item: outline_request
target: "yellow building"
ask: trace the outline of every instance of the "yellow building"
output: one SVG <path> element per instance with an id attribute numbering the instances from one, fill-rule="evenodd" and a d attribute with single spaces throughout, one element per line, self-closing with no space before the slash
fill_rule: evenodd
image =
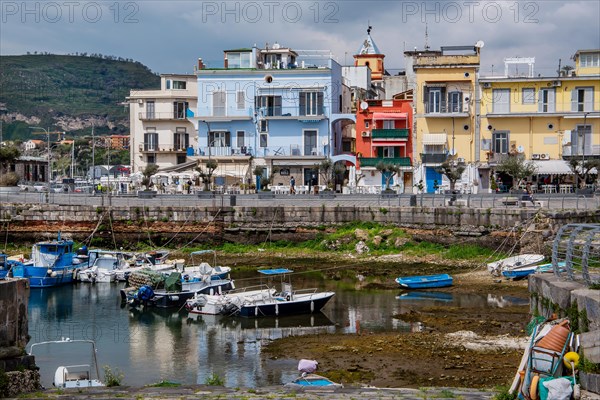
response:
<path id="1" fill-rule="evenodd" d="M 437 186 L 445 189 L 442 175 L 435 170 L 450 154 L 456 162 L 468 164 L 476 161 L 474 143 L 479 142 L 479 131 L 475 117 L 478 113 L 477 85 L 480 63 L 480 51 L 483 44 L 476 46 L 451 46 L 443 47 L 439 50 L 409 51 L 404 53 L 407 64 L 406 69 L 408 85 L 413 87 L 414 93 L 415 123 L 414 154 L 418 155 L 416 159 L 420 158 L 415 175 L 415 184 L 422 180 L 427 192 L 433 192 Z M 469 167 L 465 175 L 464 185 L 468 186 L 476 178 Z"/>
<path id="2" fill-rule="evenodd" d="M 533 69 L 534 59 L 505 59 L 505 75 L 500 77 L 481 78 L 481 141 L 476 158 L 482 161 L 480 169 L 484 171 L 487 165 L 493 171 L 494 166 L 507 154 L 516 152 L 521 153 L 529 160 L 565 160 L 571 157 L 600 157 L 600 126 L 599 122 L 600 98 L 600 71 L 599 62 L 600 50 L 579 50 L 574 57 L 576 65 L 574 70 L 567 68 L 562 70 L 558 76 L 545 77 L 535 76 Z M 529 64 L 525 73 L 518 73 L 509 69 L 512 64 Z M 538 173 L 551 172 L 551 168 L 545 171 L 546 166 L 561 164 L 560 163 L 539 163 Z M 489 183 L 486 179 L 482 179 L 483 189 Z"/>

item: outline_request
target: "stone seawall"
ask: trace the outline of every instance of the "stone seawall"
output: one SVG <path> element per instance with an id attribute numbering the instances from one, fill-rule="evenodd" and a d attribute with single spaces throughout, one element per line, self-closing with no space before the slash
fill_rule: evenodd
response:
<path id="1" fill-rule="evenodd" d="M 33 356 L 24 355 L 26 345 L 29 339 L 27 309 L 30 289 L 28 280 L 24 279 L 0 280 L 0 397 L 14 396 L 20 393 L 38 390 L 40 386 L 39 374 L 35 368 L 35 361 Z"/>
<path id="2" fill-rule="evenodd" d="M 600 221 L 600 211 L 559 211 L 522 208 L 504 208 L 490 209 L 455 207 L 380 207 L 338 206 L 334 200 L 327 204 L 312 206 L 204 207 L 150 207 L 144 206 L 122 207 L 66 206 L 47 204 L 0 204 L 0 215 L 4 232 L 0 232 L 0 237 L 10 242 L 16 240 L 33 241 L 39 238 L 40 233 L 55 234 L 58 230 L 71 234 L 77 240 L 82 240 L 93 234 L 99 238 L 130 241 L 151 236 L 160 242 L 161 237 L 170 238 L 177 232 L 178 242 L 197 241 L 226 241 L 261 242 L 268 236 L 272 240 L 304 240 L 315 236 L 319 229 L 351 222 L 378 222 L 431 233 L 435 238 L 441 230 L 452 236 L 486 237 L 491 233 L 511 232 L 518 227 L 539 233 L 545 238 L 552 236 L 561 225 L 568 223 L 587 223 Z"/>

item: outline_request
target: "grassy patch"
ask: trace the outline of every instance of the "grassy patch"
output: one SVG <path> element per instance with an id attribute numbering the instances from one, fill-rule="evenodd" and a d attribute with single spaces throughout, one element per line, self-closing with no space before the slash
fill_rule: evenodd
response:
<path id="1" fill-rule="evenodd" d="M 169 388 L 170 387 L 177 387 L 181 386 L 181 384 L 176 382 L 164 381 L 165 380 L 162 381 L 154 384 L 148 385 L 146 386 L 151 387 L 165 387 Z"/>

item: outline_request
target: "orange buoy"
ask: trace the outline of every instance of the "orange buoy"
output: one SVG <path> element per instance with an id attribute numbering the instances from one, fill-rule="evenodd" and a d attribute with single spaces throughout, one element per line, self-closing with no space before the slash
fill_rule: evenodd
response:
<path id="1" fill-rule="evenodd" d="M 565 320 L 559 324 L 553 327 L 543 338 L 539 340 L 535 347 L 540 347 L 549 350 L 558 352 L 562 352 L 570 333 L 570 329 L 567 327 L 568 321 Z"/>

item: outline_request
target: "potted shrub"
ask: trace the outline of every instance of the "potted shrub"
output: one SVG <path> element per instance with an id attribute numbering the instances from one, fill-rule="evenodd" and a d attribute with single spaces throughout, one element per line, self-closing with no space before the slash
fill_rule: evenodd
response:
<path id="1" fill-rule="evenodd" d="M 199 174 L 204 186 L 202 191 L 198 192 L 198 197 L 203 198 L 215 198 L 215 193 L 211 190 L 212 178 L 213 175 L 218 166 L 218 162 L 212 159 L 208 159 L 203 166 L 199 164 L 196 168 L 196 170 Z"/>
<path id="2" fill-rule="evenodd" d="M 17 147 L 13 145 L 0 147 L 0 192 L 18 192 L 19 188 L 18 184 L 20 177 L 16 173 L 11 171 L 10 167 L 19 158 L 21 153 Z"/>

